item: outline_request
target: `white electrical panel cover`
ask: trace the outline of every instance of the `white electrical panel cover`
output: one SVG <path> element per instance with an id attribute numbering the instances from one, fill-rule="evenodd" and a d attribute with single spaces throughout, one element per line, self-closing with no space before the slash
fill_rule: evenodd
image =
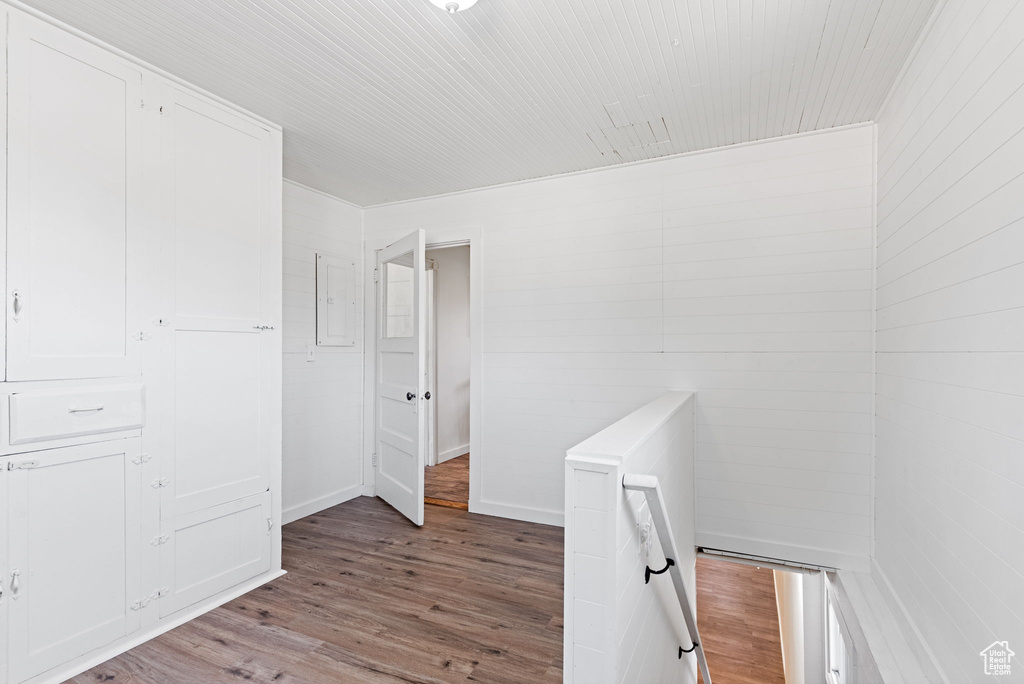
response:
<path id="1" fill-rule="evenodd" d="M 323 254 L 316 254 L 317 340 L 318 346 L 351 346 L 355 344 L 356 291 L 355 279 L 356 265 L 353 261 Z"/>

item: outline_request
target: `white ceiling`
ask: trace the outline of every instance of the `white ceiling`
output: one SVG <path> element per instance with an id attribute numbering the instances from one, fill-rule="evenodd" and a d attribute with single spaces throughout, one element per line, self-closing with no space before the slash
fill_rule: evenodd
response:
<path id="1" fill-rule="evenodd" d="M 285 176 L 363 206 L 406 199 L 872 120 L 937 0 L 480 0 L 474 8 L 451 17 L 423 0 L 27 0 L 34 7 L 285 127 Z"/>

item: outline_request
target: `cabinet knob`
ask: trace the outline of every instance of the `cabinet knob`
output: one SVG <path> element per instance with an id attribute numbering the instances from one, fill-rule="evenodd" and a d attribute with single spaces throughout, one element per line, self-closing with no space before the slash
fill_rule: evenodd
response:
<path id="1" fill-rule="evenodd" d="M 406 397 L 408 401 L 412 401 L 416 396 L 415 394 L 411 392 L 407 392 L 407 393 Z"/>

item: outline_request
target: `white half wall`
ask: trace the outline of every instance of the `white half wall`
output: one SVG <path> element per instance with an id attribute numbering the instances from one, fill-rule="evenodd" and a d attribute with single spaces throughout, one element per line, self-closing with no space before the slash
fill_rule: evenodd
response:
<path id="1" fill-rule="evenodd" d="M 284 317 L 283 324 L 283 520 L 287 523 L 361 494 L 363 318 L 362 313 L 362 208 L 286 180 L 283 198 Z M 351 259 L 357 263 L 356 345 L 350 347 L 316 347 L 316 256 L 318 252 Z M 315 361 L 306 361 L 306 351 L 311 344 L 315 349 Z"/>
<path id="2" fill-rule="evenodd" d="M 625 474 L 657 476 L 679 557 L 673 559 L 681 570 L 691 607 L 696 605 L 694 501 L 694 395 L 671 391 L 569 450 L 565 463 L 566 492 L 564 681 L 570 684 L 609 684 L 647 682 L 696 683 L 696 653 L 678 657 L 678 647 L 690 648 L 691 644 L 669 573 L 654 577 L 645 585 L 645 567 L 664 568 L 666 555 L 656 534 L 649 560 L 642 555 L 638 524 L 652 521 L 644 493 L 624 490 L 621 482 Z"/>
<path id="3" fill-rule="evenodd" d="M 997 639 L 1024 654 L 1024 174 L 1024 2 L 948 0 L 934 18 L 878 122 L 877 373 L 877 564 L 894 593 L 949 682 L 986 682 L 980 652 Z M 1012 675 L 1024 678 L 1024 662 L 1018 654 Z"/>
<path id="4" fill-rule="evenodd" d="M 437 422 L 438 461 L 442 462 L 468 453 L 470 441 L 470 271 L 469 246 L 459 246 L 427 251 L 427 255 L 436 262 L 438 269 L 434 274 L 435 318 L 437 341 L 437 374 L 435 391 Z"/>
<path id="5" fill-rule="evenodd" d="M 830 566 L 866 568 L 871 536 L 873 127 L 860 126 L 719 149 L 640 164 L 370 208 L 364 214 L 367 241 L 398 238 L 417 228 L 479 227 L 482 280 L 482 445 L 479 496 L 490 509 L 531 520 L 561 521 L 564 490 L 563 456 L 568 448 L 674 387 L 698 389 L 698 543 L 705 546 Z"/>

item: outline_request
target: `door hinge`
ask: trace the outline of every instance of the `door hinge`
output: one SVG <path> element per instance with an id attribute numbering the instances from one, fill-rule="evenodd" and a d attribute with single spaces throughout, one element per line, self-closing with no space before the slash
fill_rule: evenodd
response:
<path id="1" fill-rule="evenodd" d="M 373 279 L 375 283 L 380 281 L 379 280 L 379 269 L 374 269 L 373 274 Z"/>
<path id="2" fill-rule="evenodd" d="M 374 467 L 378 466 L 377 465 L 377 454 L 373 453 L 371 457 L 371 465 Z"/>
<path id="3" fill-rule="evenodd" d="M 133 602 L 130 607 L 132 611 L 138 611 L 146 607 L 153 601 L 161 598 L 170 592 L 166 587 L 154 591 L 148 596 Z"/>
<path id="4" fill-rule="evenodd" d="M 144 331 L 139 331 L 131 337 L 138 341 L 147 341 L 151 339 L 152 335 Z"/>
<path id="5" fill-rule="evenodd" d="M 14 461 L 8 462 L 7 470 L 26 469 L 31 469 L 39 466 L 39 462 L 36 460 L 27 460 L 23 461 Z"/>
<path id="6" fill-rule="evenodd" d="M 154 546 L 158 546 L 167 543 L 170 539 L 170 535 L 166 534 L 157 536 L 150 540 L 150 544 Z"/>
<path id="7" fill-rule="evenodd" d="M 151 460 L 151 456 L 147 453 L 143 453 L 137 456 L 129 458 L 134 464 L 139 465 L 149 462 Z"/>
<path id="8" fill-rule="evenodd" d="M 155 489 L 163 488 L 169 486 L 170 482 L 169 478 L 160 478 L 155 480 L 151 483 L 151 487 Z"/>

